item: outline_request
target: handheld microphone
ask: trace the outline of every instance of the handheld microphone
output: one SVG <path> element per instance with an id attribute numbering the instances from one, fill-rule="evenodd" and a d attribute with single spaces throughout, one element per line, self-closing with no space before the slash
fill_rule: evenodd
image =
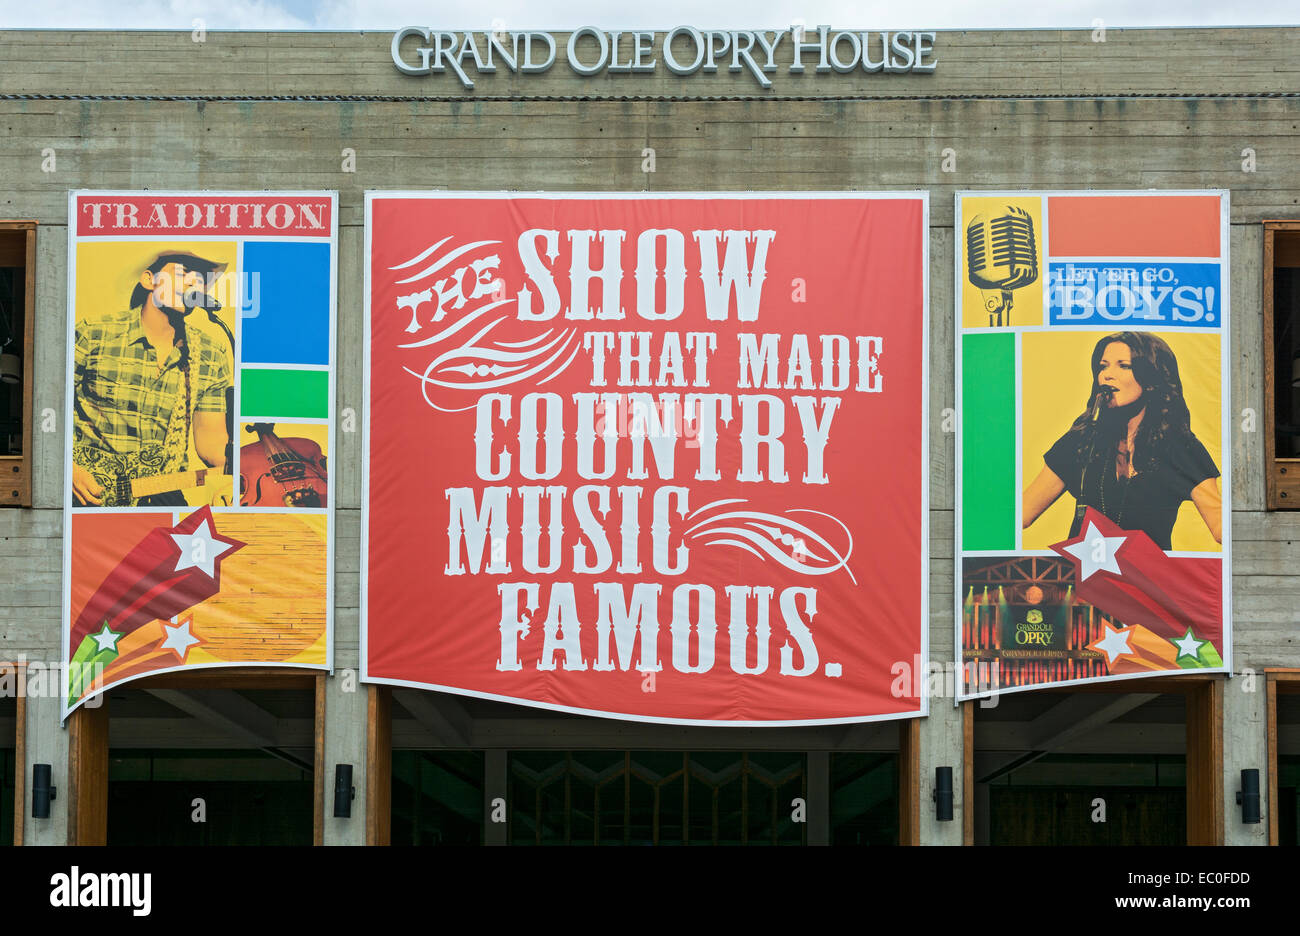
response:
<path id="1" fill-rule="evenodd" d="M 1099 420 L 1101 412 L 1104 407 L 1104 401 L 1109 401 L 1113 396 L 1115 392 L 1114 388 L 1109 386 L 1101 386 L 1095 395 L 1089 413 L 1089 421 L 1095 423 Z"/>
<path id="2" fill-rule="evenodd" d="M 977 214 L 966 227 L 966 262 L 968 279 L 975 286 L 985 292 L 984 305 L 990 316 L 990 326 L 1002 326 L 1004 311 L 1009 325 L 1013 290 L 1035 282 L 1039 276 L 1035 235 L 1032 217 L 1027 211 L 1007 205 L 996 215 Z"/>

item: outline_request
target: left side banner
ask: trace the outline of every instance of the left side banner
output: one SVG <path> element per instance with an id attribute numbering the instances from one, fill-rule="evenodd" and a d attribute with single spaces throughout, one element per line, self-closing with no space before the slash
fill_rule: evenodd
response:
<path id="1" fill-rule="evenodd" d="M 158 672 L 225 666 L 273 665 L 328 668 L 332 661 L 333 428 L 336 301 L 337 203 L 336 193 L 175 193 L 78 191 L 70 193 L 64 555 L 65 715 L 113 685 Z"/>

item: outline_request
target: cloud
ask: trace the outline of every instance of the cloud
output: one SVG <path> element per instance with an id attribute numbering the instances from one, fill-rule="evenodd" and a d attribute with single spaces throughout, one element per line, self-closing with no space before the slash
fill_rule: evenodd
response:
<path id="1" fill-rule="evenodd" d="M 25 3 L 18 0 L 0 0 L 0 28 L 125 29 L 192 30 L 197 19 L 208 29 L 284 30 L 310 28 L 314 22 L 289 12 L 285 3 L 271 0 L 135 0 L 128 7 L 117 0 L 44 0 L 40 3 Z"/>
<path id="2" fill-rule="evenodd" d="M 37 4 L 19 0 L 0 0 L 0 27 L 191 29 L 194 19 L 202 19 L 207 29 L 280 29 L 387 30 L 406 25 L 426 25 L 448 29 L 486 29 L 497 19 L 510 28 L 563 29 L 587 24 L 609 28 L 654 28 L 662 30 L 685 24 L 706 28 L 779 28 L 800 20 L 812 26 L 822 23 L 849 28 L 1090 28 L 1098 18 L 1109 27 L 1280 24 L 1296 21 L 1295 1 L 1264 0 L 1249 5 L 1193 0 L 1065 0 L 1047 5 L 1039 0 L 1004 0 L 975 4 L 959 0 L 905 4 L 846 0 L 715 0 L 706 7 L 695 0 L 665 0 L 651 6 L 632 7 L 593 0 L 551 0 L 542 8 L 533 0 L 504 0 L 442 8 L 425 0 L 159 0 L 140 0 L 127 5 L 118 0 L 50 0 Z"/>

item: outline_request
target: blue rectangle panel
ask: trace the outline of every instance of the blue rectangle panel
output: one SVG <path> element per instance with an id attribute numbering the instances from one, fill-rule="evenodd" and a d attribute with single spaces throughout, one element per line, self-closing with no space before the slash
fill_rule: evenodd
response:
<path id="1" fill-rule="evenodd" d="M 318 243 L 246 242 L 243 247 L 243 305 L 240 311 L 242 363 L 329 365 L 331 272 L 330 245 Z"/>
<path id="2" fill-rule="evenodd" d="M 1222 320 L 1222 269 L 1219 263 L 1137 262 L 1121 261 L 1062 262 L 1049 263 L 1049 323 L 1053 325 L 1091 325 L 1129 327 L 1141 330 L 1186 327 L 1219 327 Z"/>

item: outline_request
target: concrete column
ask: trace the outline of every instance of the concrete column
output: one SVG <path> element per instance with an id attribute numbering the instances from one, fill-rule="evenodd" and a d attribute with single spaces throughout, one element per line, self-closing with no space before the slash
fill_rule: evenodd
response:
<path id="1" fill-rule="evenodd" d="M 1224 780 L 1223 785 L 1224 845 L 1268 845 L 1269 807 L 1267 745 L 1267 695 L 1264 673 L 1256 674 L 1236 675 L 1225 683 L 1223 699 L 1224 752 L 1223 757 Z M 1248 825 L 1241 822 L 1241 808 L 1235 800 L 1241 785 L 1240 774 L 1242 769 L 1256 769 L 1260 771 L 1261 823 Z"/>
<path id="2" fill-rule="evenodd" d="M 509 819 L 516 804 L 508 802 L 508 752 L 504 750 L 490 749 L 484 752 L 484 845 L 509 845 Z M 498 815 L 498 799 L 506 804 L 505 814 L 507 821 L 501 822 L 494 821 L 494 816 Z"/>
<path id="3" fill-rule="evenodd" d="M 936 697 L 930 700 L 930 716 L 921 720 L 920 819 L 921 845 L 963 845 L 963 818 L 966 805 L 963 801 L 964 774 L 963 729 L 962 709 L 954 705 L 951 698 Z M 952 767 L 954 804 L 952 821 L 937 822 L 934 797 L 935 781 L 935 768 L 941 766 Z"/>
<path id="4" fill-rule="evenodd" d="M 325 752 L 323 840 L 325 845 L 364 845 L 366 829 L 367 763 L 366 733 L 367 717 L 367 688 L 359 682 L 359 674 L 349 669 L 340 669 L 325 680 L 325 724 L 316 728 L 324 731 Z M 341 763 L 352 764 L 356 796 L 352 803 L 351 818 L 335 818 L 333 812 L 335 767 Z"/>
<path id="5" fill-rule="evenodd" d="M 23 811 L 24 834 L 23 840 L 26 845 L 66 845 L 68 841 L 68 808 L 70 793 L 68 770 L 69 757 L 68 732 L 60 723 L 60 699 L 44 690 L 25 697 L 25 719 L 26 729 L 25 756 L 26 764 L 19 767 L 24 771 L 26 793 Z M 31 815 L 31 786 L 32 764 L 47 763 L 52 766 L 52 785 L 56 787 L 56 797 L 51 804 L 49 819 L 33 819 Z"/>
<path id="6" fill-rule="evenodd" d="M 807 754 L 807 845 L 830 845 L 830 751 L 812 751 Z"/>

